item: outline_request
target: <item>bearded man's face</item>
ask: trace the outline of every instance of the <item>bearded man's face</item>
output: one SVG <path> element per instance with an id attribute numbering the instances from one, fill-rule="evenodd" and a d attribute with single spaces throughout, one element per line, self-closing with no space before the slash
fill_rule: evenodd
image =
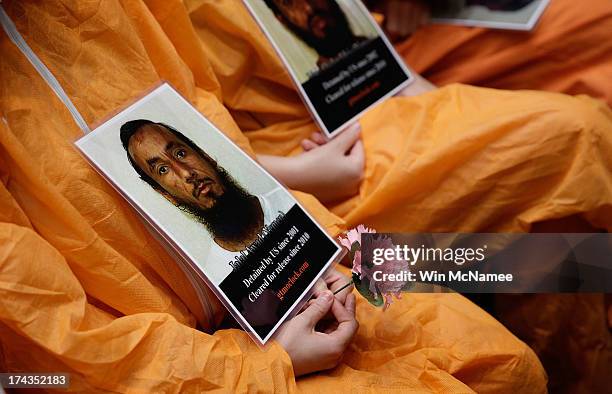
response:
<path id="1" fill-rule="evenodd" d="M 307 44 L 313 48 L 322 56 L 333 57 L 350 43 L 353 36 L 346 17 L 335 0 L 272 0 L 277 8 L 278 16 L 286 26 Z"/>
<path id="2" fill-rule="evenodd" d="M 337 15 L 336 8 L 331 6 L 329 0 L 273 0 L 284 17 L 296 27 L 306 32 L 310 32 L 314 36 L 319 39 L 324 39 L 328 38 L 328 33 L 333 30 L 337 23 Z"/>
<path id="3" fill-rule="evenodd" d="M 226 239 L 240 239 L 247 236 L 251 228 L 250 224 L 259 222 L 262 211 L 256 197 L 251 195 L 209 157 L 202 152 L 192 147 L 163 125 L 152 123 L 140 127 L 129 139 L 128 152 L 135 165 L 156 183 L 155 189 L 161 192 L 179 208 L 190 214 L 201 223 L 205 225 L 213 237 L 220 237 Z"/>
<path id="4" fill-rule="evenodd" d="M 180 204 L 195 206 L 201 210 L 206 210 L 215 206 L 219 198 L 224 194 L 225 190 L 221 177 L 215 165 L 187 145 L 178 137 L 162 125 L 150 124 L 142 127 L 130 138 L 128 151 L 134 162 L 162 188 Z"/>

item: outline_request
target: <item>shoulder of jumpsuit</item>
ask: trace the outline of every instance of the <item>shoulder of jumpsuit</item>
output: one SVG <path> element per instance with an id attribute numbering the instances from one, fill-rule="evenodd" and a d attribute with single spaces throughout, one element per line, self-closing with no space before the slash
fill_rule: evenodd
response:
<path id="1" fill-rule="evenodd" d="M 278 185 L 277 187 L 265 193 L 255 196 L 259 199 L 264 215 L 264 224 L 268 225 L 282 213 L 286 213 L 290 209 L 296 204 L 296 200 L 294 198 L 288 191 Z"/>
<path id="2" fill-rule="evenodd" d="M 226 250 L 217 245 L 214 241 L 211 241 L 211 246 L 208 254 L 206 257 L 206 262 L 202 268 L 210 281 L 217 286 L 232 272 L 232 268 L 229 263 L 237 256 L 241 253 L 239 252 L 234 252 Z"/>

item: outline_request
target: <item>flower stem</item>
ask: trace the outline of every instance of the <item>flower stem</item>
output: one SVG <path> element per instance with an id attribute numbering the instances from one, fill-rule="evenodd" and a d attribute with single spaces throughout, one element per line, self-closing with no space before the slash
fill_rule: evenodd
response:
<path id="1" fill-rule="evenodd" d="M 344 286 L 337 290 L 333 293 L 334 295 L 338 293 L 348 287 L 352 285 L 353 284 L 353 280 L 351 278 L 351 281 L 350 281 L 345 285 Z"/>

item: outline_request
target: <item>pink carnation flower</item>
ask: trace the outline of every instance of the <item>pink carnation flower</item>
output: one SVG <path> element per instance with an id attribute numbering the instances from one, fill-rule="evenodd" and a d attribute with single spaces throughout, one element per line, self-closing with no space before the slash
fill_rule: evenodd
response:
<path id="1" fill-rule="evenodd" d="M 397 280 L 391 281 L 387 280 L 375 281 L 373 277 L 369 277 L 369 282 L 369 290 L 374 294 L 380 293 L 385 298 L 384 310 L 392 303 L 393 296 L 399 299 L 401 294 L 401 290 L 405 287 L 407 281 L 401 281 Z M 363 274 L 367 276 L 373 275 L 373 271 L 381 271 L 381 277 L 386 274 L 395 274 L 397 278 L 401 273 L 409 270 L 409 263 L 405 260 L 400 260 L 394 259 L 392 260 L 385 260 L 381 265 L 375 266 Z M 390 249 L 394 249 L 395 247 L 390 237 L 377 237 L 373 243 L 372 248 Z"/>
<path id="2" fill-rule="evenodd" d="M 375 281 L 372 276 L 374 271 L 381 271 L 382 274 L 399 274 L 403 271 L 409 271 L 409 263 L 404 260 L 388 260 L 378 266 L 366 269 L 362 272 L 361 234 L 366 233 L 376 233 L 375 230 L 368 228 L 363 225 L 358 226 L 348 231 L 344 237 L 339 237 L 340 244 L 348 249 L 349 255 L 352 259 L 352 273 L 362 279 L 368 278 L 367 284 L 364 289 L 358 286 L 358 291 L 372 302 L 371 297 L 377 298 L 382 297 L 384 301 L 383 310 L 386 310 L 393 301 L 393 298 L 400 299 L 402 289 L 406 286 L 406 281 Z M 374 239 L 374 244 L 372 248 L 395 249 L 391 238 L 381 236 Z"/>
<path id="3" fill-rule="evenodd" d="M 341 245 L 347 248 L 350 254 L 353 250 L 353 244 L 357 242 L 358 248 L 354 252 L 352 266 L 352 272 L 356 274 L 361 275 L 361 233 L 375 233 L 377 232 L 373 229 L 368 228 L 361 224 L 356 227 L 350 230 L 346 233 L 346 237 L 339 237 L 339 241 Z"/>

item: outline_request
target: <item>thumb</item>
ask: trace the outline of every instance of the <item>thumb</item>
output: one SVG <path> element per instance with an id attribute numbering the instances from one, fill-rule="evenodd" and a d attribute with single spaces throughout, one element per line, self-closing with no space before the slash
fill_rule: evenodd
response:
<path id="1" fill-rule="evenodd" d="M 315 283 L 313 287 L 313 291 L 312 292 L 315 297 L 318 297 L 328 290 L 327 282 L 322 278 L 319 278 Z M 311 300 L 314 301 L 316 300 Z"/>
<path id="2" fill-rule="evenodd" d="M 358 140 L 353 146 L 349 152 L 348 156 L 353 162 L 355 166 L 361 169 L 364 167 L 365 161 L 365 153 L 362 141 Z"/>
<path id="3" fill-rule="evenodd" d="M 333 302 L 333 296 L 331 292 L 325 290 L 320 296 L 316 298 L 315 302 L 309 305 L 300 315 L 306 321 L 309 326 L 313 327 L 327 314 L 331 307 Z"/>
<path id="4" fill-rule="evenodd" d="M 301 145 L 304 151 L 309 151 L 318 147 L 319 147 L 319 145 L 311 140 L 307 139 L 305 139 L 301 141 Z"/>
<path id="5" fill-rule="evenodd" d="M 333 145 L 337 149 L 341 150 L 343 154 L 347 152 L 359 139 L 361 130 L 360 123 L 356 122 L 350 126 L 333 140 L 329 144 Z"/>

